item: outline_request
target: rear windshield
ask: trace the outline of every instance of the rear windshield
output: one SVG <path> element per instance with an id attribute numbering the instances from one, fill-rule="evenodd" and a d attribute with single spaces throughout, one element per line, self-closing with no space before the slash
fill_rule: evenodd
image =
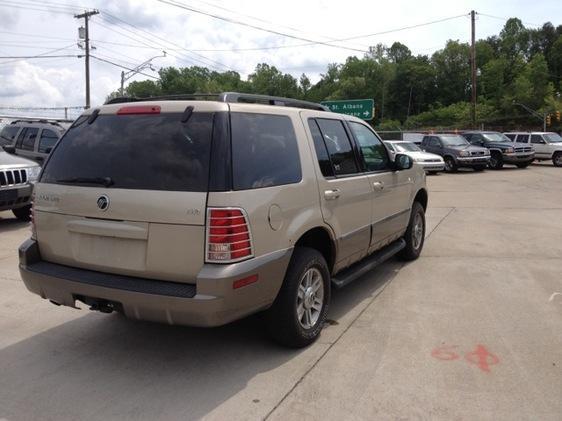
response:
<path id="1" fill-rule="evenodd" d="M 95 185 L 95 180 L 110 179 L 112 188 L 178 191 L 207 191 L 208 187 L 210 154 L 213 119 L 213 113 L 193 113 L 186 124 L 181 122 L 182 114 L 176 113 L 152 115 L 100 115 L 89 125 L 84 118 L 77 121 L 66 133 L 55 148 L 44 169 L 41 183 Z"/>

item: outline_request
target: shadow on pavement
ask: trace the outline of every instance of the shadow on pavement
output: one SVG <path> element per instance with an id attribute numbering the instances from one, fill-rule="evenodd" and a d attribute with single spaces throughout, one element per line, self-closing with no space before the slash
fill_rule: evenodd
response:
<path id="1" fill-rule="evenodd" d="M 35 335 L 0 351 L 0 417 L 13 421 L 28 419 L 126 419 L 193 419 L 202 417 L 243 389 L 255 377 L 280 367 L 304 351 L 281 348 L 273 343 L 266 337 L 259 314 L 220 328 L 201 329 L 131 321 L 117 315 L 90 314 L 84 309 L 84 316 Z M 352 312 L 359 303 L 368 300 L 383 285 L 391 279 L 401 264 L 391 260 L 363 278 L 334 293 L 329 318 L 337 320 Z M 53 307 L 52 311 L 69 311 L 73 310 Z M 270 374 L 272 383 L 278 374 Z M 326 329 L 339 329 L 337 325 Z"/>

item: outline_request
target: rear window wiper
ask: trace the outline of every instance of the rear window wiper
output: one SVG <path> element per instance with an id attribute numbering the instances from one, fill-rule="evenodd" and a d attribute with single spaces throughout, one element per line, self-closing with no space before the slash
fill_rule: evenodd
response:
<path id="1" fill-rule="evenodd" d="M 60 183 L 83 184 L 93 184 L 102 185 L 106 187 L 111 187 L 114 183 L 111 177 L 72 177 L 74 178 L 58 179 L 55 181 Z"/>

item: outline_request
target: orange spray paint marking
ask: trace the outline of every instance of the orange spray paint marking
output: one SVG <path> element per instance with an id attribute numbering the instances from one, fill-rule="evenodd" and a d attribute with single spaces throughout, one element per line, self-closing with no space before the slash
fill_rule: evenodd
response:
<path id="1" fill-rule="evenodd" d="M 476 365 L 483 371 L 489 373 L 490 371 L 490 365 L 495 365 L 499 363 L 499 358 L 495 355 L 491 353 L 482 345 L 478 344 L 475 350 L 465 355 L 465 358 L 467 361 Z"/>
<path id="2" fill-rule="evenodd" d="M 434 349 L 431 354 L 434 358 L 445 361 L 450 361 L 459 359 L 461 357 L 453 350 L 459 346 L 453 345 L 443 345 L 445 346 L 438 347 Z"/>

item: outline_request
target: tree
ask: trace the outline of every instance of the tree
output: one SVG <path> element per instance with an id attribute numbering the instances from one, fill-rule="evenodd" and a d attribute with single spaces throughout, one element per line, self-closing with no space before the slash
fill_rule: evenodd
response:
<path id="1" fill-rule="evenodd" d="M 437 101 L 444 105 L 447 105 L 466 100 L 469 96 L 470 86 L 469 45 L 465 43 L 449 40 L 444 49 L 433 54 L 432 59 L 432 63 L 435 69 L 435 80 L 438 92 L 437 97 Z"/>

